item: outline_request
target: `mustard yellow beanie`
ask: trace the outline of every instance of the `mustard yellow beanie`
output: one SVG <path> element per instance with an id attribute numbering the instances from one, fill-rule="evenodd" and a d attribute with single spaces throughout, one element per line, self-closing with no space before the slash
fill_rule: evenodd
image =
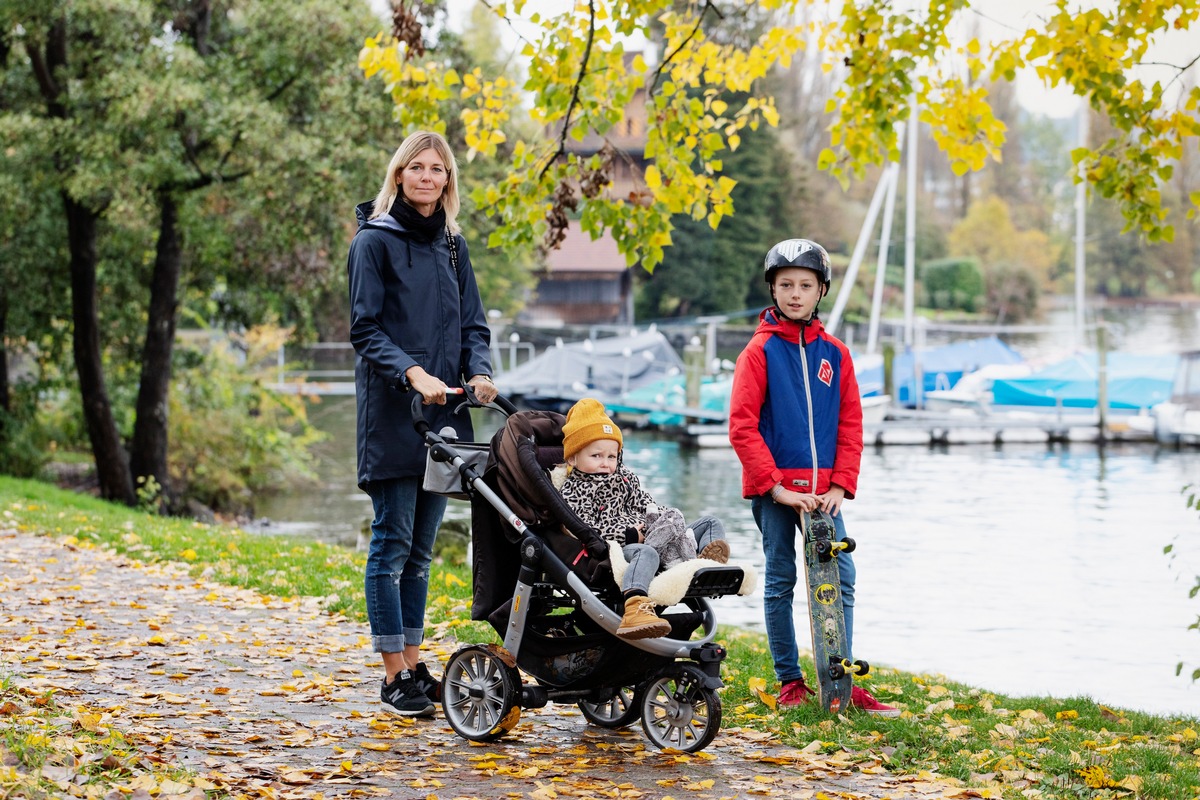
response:
<path id="1" fill-rule="evenodd" d="M 583 398 L 570 408 L 567 414 L 565 423 L 562 429 L 563 433 L 564 460 L 569 459 L 590 443 L 602 439 L 609 439 L 617 442 L 623 448 L 623 440 L 620 428 L 606 415 L 603 404 L 592 398 Z"/>

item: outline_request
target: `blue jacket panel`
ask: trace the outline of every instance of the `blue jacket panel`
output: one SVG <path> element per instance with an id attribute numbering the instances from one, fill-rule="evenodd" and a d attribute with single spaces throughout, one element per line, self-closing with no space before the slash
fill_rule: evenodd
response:
<path id="1" fill-rule="evenodd" d="M 780 470 L 811 470 L 813 466 L 813 448 L 810 441 L 809 406 L 805 394 L 805 383 L 799 345 L 779 337 L 772 337 L 762 344 L 767 364 L 768 395 L 761 411 L 760 430 L 775 459 L 776 465 Z M 837 422 L 841 405 L 841 383 L 836 378 L 842 371 L 842 352 L 831 342 L 821 337 L 807 343 L 804 354 L 808 370 L 808 386 L 810 391 L 817 466 L 823 470 L 831 470 L 837 454 Z"/>
<path id="2" fill-rule="evenodd" d="M 453 268 L 447 237 L 439 236 L 429 243 L 413 238 L 391 214 L 369 221 L 371 202 L 356 207 L 359 227 L 349 249 L 350 340 L 356 352 L 357 442 L 358 479 L 360 487 L 373 480 L 424 475 L 426 447 L 412 425 L 412 394 L 393 387 L 398 375 L 416 364 L 454 388 L 476 374 L 491 375 L 490 333 L 464 237 L 456 234 L 458 269 Z M 459 399 L 451 395 L 446 406 L 428 406 L 423 410 L 434 431 L 453 425 L 461 441 L 474 439 L 469 413 L 451 414 Z"/>

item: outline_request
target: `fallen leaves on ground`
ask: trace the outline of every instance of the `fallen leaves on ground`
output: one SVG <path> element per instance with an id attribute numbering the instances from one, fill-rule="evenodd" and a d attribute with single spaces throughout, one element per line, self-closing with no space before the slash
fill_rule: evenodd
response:
<path id="1" fill-rule="evenodd" d="M 510 738 L 484 745 L 460 739 L 442 718 L 419 720 L 377 714 L 381 666 L 364 625 L 324 612 L 318 599 L 274 597 L 193 578 L 184 564 L 140 563 L 72 539 L 59 540 L 0 530 L 0 638 L 4 639 L 8 674 L 0 674 L 0 715 L 11 734 L 0 754 L 0 795 L 196 799 L 212 794 L 275 799 L 383 795 L 428 798 L 624 798 L 635 799 L 751 797 L 819 798 L 968 796 L 959 784 L 933 775 L 896 777 L 887 773 L 880 758 L 814 748 L 789 749 L 759 731 L 726 729 L 706 751 L 693 754 L 656 750 L 642 737 L 639 725 L 616 731 L 589 726 L 575 706 L 554 705 L 525 711 Z M 444 663 L 458 643 L 435 629 L 426 651 Z M 756 693 L 764 703 L 773 698 L 762 684 Z"/>

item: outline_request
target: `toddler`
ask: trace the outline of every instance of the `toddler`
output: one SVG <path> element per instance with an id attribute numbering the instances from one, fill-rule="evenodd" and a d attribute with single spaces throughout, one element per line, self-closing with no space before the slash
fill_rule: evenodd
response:
<path id="1" fill-rule="evenodd" d="M 722 523 L 714 517 L 704 516 L 688 529 L 678 508 L 660 508 L 649 493 L 642 489 L 638 477 L 622 464 L 622 433 L 615 423 L 607 416 L 600 401 L 585 397 L 569 409 L 563 429 L 565 464 L 558 467 L 552 477 L 570 508 L 605 539 L 620 544 L 628 566 L 623 578 L 624 614 L 616 635 L 629 640 L 660 637 L 670 632 L 670 624 L 658 615 L 648 595 L 649 583 L 661 569 L 697 556 L 726 564 L 730 553 Z"/>

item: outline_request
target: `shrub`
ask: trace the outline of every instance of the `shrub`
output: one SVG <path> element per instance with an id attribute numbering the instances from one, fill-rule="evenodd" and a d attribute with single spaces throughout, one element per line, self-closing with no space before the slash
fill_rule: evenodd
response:
<path id="1" fill-rule="evenodd" d="M 922 280 L 928 306 L 935 309 L 960 310 L 970 313 L 977 311 L 985 293 L 984 279 L 978 263 L 975 259 L 955 258 L 948 258 L 927 262 L 922 269 Z"/>
<path id="2" fill-rule="evenodd" d="M 203 349 L 179 348 L 171 395 L 169 421 L 169 463 L 173 492 L 183 502 L 193 500 L 220 512 L 242 514 L 254 511 L 254 497 L 297 481 L 316 480 L 309 446 L 325 437 L 308 422 L 304 398 L 279 392 L 270 386 L 269 377 L 275 365 L 272 358 L 287 331 L 263 327 L 254 329 L 230 344 L 218 343 Z"/>

